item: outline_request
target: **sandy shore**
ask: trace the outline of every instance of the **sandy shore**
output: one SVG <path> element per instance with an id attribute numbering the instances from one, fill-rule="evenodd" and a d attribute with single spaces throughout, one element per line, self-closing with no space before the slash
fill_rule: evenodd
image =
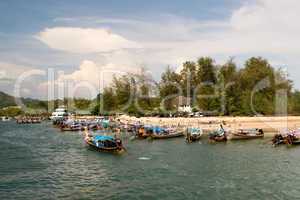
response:
<path id="1" fill-rule="evenodd" d="M 201 127 L 206 131 L 210 131 L 218 128 L 221 122 L 225 122 L 226 127 L 234 131 L 241 128 L 259 128 L 263 129 L 265 133 L 269 135 L 273 135 L 285 129 L 295 129 L 300 128 L 300 116 L 276 117 L 211 117 L 189 118 L 169 118 L 149 117 L 145 117 L 139 118 L 127 116 L 122 116 L 120 120 L 125 120 L 130 122 L 134 122 L 139 121 L 146 124 L 161 125 L 171 126 L 190 127 Z"/>

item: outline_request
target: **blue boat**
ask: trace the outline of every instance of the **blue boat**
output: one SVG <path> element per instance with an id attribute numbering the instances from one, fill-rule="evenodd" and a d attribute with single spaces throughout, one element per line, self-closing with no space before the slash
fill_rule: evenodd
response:
<path id="1" fill-rule="evenodd" d="M 85 138 L 85 142 L 91 147 L 99 151 L 105 152 L 109 152 L 120 153 L 124 151 L 125 150 L 120 139 L 115 139 L 115 138 L 111 136 L 98 135 L 94 136 L 88 135 Z"/>
<path id="2" fill-rule="evenodd" d="M 184 136 L 184 131 L 178 130 L 175 128 L 166 128 L 157 126 L 153 128 L 153 134 L 151 134 L 151 138 L 154 139 L 166 139 L 180 137 Z"/>
<path id="3" fill-rule="evenodd" d="M 203 130 L 200 128 L 188 128 L 186 131 L 186 141 L 190 143 L 193 142 L 200 140 L 203 134 Z"/>
<path id="4" fill-rule="evenodd" d="M 150 125 L 143 125 L 145 126 L 140 126 L 137 131 L 136 136 L 138 138 L 144 139 L 150 137 L 153 133 L 154 128 Z"/>
<path id="5" fill-rule="evenodd" d="M 215 142 L 226 142 L 227 140 L 228 131 L 224 129 L 222 125 L 219 126 L 221 127 L 217 130 L 210 133 L 209 134 L 209 140 Z"/>

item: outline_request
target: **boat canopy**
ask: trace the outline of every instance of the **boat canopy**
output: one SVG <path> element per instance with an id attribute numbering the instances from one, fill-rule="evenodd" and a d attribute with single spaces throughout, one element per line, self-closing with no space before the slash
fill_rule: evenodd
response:
<path id="1" fill-rule="evenodd" d="M 111 141 L 115 139 L 111 136 L 110 136 L 97 135 L 93 137 L 94 139 L 94 141 L 105 141 L 110 140 Z"/>
<path id="2" fill-rule="evenodd" d="M 101 122 L 103 127 L 106 128 L 108 128 L 110 123 L 110 121 L 108 120 L 102 120 L 102 122 Z"/>
<path id="3" fill-rule="evenodd" d="M 199 128 L 188 128 L 188 131 L 192 133 L 199 132 L 202 130 Z"/>

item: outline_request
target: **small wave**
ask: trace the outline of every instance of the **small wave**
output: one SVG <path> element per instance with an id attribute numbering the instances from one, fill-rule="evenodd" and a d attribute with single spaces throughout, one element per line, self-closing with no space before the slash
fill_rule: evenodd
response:
<path id="1" fill-rule="evenodd" d="M 152 158 L 146 157 L 140 157 L 137 159 L 142 160 L 150 160 Z"/>

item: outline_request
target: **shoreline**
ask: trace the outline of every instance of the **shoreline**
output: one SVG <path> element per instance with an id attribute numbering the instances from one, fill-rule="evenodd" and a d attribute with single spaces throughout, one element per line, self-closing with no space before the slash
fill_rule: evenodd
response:
<path id="1" fill-rule="evenodd" d="M 122 121 L 126 121 L 130 123 L 136 122 L 138 121 L 145 124 L 150 124 L 164 126 L 177 126 L 182 128 L 191 127 L 197 127 L 201 128 L 206 132 L 214 130 L 219 127 L 219 123 L 225 122 L 225 128 L 227 128 L 234 131 L 242 128 L 246 129 L 251 128 L 259 128 L 263 129 L 266 134 L 272 136 L 277 133 L 283 130 L 287 129 L 291 130 L 300 128 L 300 116 L 279 116 L 257 117 L 210 117 L 188 118 L 171 118 L 149 117 L 144 117 L 138 118 L 125 115 L 118 118 Z"/>

